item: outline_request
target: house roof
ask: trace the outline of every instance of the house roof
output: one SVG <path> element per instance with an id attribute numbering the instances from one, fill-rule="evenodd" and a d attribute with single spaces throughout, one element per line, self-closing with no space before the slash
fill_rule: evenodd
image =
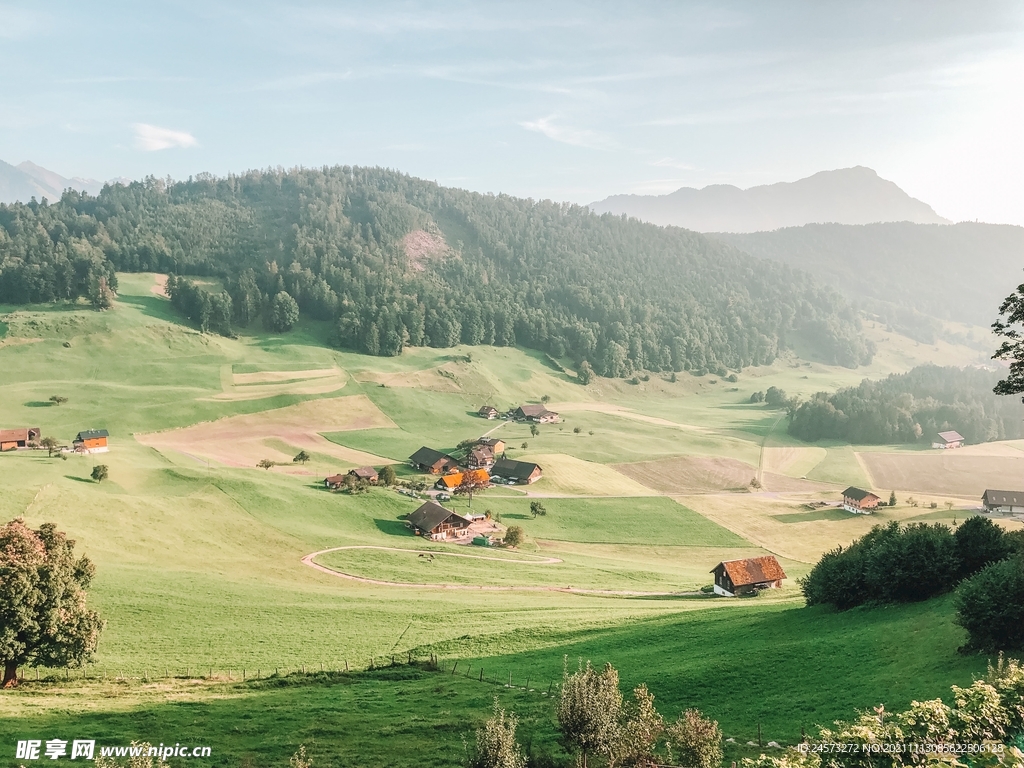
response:
<path id="1" fill-rule="evenodd" d="M 952 442 L 964 441 L 966 439 L 956 431 L 946 431 L 938 433 L 938 437 L 943 441 L 947 443 Z"/>
<path id="2" fill-rule="evenodd" d="M 26 441 L 30 438 L 28 436 L 30 431 L 34 431 L 38 435 L 40 431 L 39 428 L 18 428 L 10 429 L 0 430 L 0 441 L 4 442 L 19 441 Z"/>
<path id="3" fill-rule="evenodd" d="M 489 447 L 493 449 L 499 444 L 504 444 L 505 441 L 499 438 L 482 437 L 477 441 L 477 445 L 481 446 L 485 446 Z"/>
<path id="4" fill-rule="evenodd" d="M 990 490 L 985 491 L 982 498 L 985 503 L 990 505 L 1009 506 L 1024 506 L 1024 491 L 1014 491 Z"/>
<path id="5" fill-rule="evenodd" d="M 410 461 L 419 465 L 433 466 L 443 459 L 447 459 L 454 461 L 451 457 L 444 453 L 428 447 L 423 446 L 410 456 Z"/>
<path id="6" fill-rule="evenodd" d="M 519 406 L 518 410 L 526 417 L 542 417 L 546 415 L 557 415 L 556 413 L 549 410 L 543 404 L 529 404 Z"/>
<path id="7" fill-rule="evenodd" d="M 348 474 L 350 474 L 363 479 L 370 479 L 378 476 L 377 470 L 371 466 L 365 466 L 350 470 Z"/>
<path id="8" fill-rule="evenodd" d="M 755 558 L 743 559 L 722 562 L 711 571 L 713 573 L 720 568 L 724 568 L 734 586 L 738 587 L 779 580 L 787 578 L 786 574 L 774 556 L 769 555 Z"/>
<path id="9" fill-rule="evenodd" d="M 491 470 L 492 475 L 497 475 L 500 477 L 522 480 L 528 479 L 534 472 L 541 469 L 539 465 L 529 462 L 523 462 L 510 459 L 501 459 L 495 463 Z"/>
<path id="10" fill-rule="evenodd" d="M 75 440 L 83 440 L 94 439 L 102 437 L 108 437 L 109 435 L 108 431 L 104 429 L 98 430 L 87 430 L 79 432 Z"/>
<path id="11" fill-rule="evenodd" d="M 487 445 L 477 445 L 471 449 L 469 455 L 478 459 L 494 459 L 494 450 L 493 446 Z"/>
<path id="12" fill-rule="evenodd" d="M 460 486 L 467 475 L 471 477 L 478 483 L 489 483 L 490 476 L 486 469 L 477 469 L 465 473 L 461 472 L 455 473 L 441 477 L 437 482 L 449 490 Z"/>
<path id="13" fill-rule="evenodd" d="M 877 499 L 881 498 L 868 491 L 854 487 L 848 487 L 843 493 L 844 498 L 851 498 L 857 501 L 861 501 L 870 497 Z"/>
<path id="14" fill-rule="evenodd" d="M 489 405 L 485 405 L 480 408 L 478 412 L 481 413 L 493 412 L 497 413 L 498 409 L 493 406 Z"/>
<path id="15" fill-rule="evenodd" d="M 451 518 L 456 518 L 452 523 L 458 527 L 466 527 L 470 526 L 470 521 L 432 501 L 428 501 L 407 516 L 407 521 L 419 530 L 428 532 L 432 531 L 440 525 Z"/>
<path id="16" fill-rule="evenodd" d="M 341 484 L 344 480 L 344 476 L 340 474 L 335 475 L 326 477 L 325 480 L 326 483 L 337 484 Z"/>

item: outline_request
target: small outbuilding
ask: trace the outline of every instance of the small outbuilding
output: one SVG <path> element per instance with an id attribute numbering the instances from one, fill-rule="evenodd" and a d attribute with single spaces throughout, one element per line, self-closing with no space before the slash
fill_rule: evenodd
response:
<path id="1" fill-rule="evenodd" d="M 407 525 L 412 528 L 415 534 L 427 537 L 433 540 L 444 540 L 452 538 L 464 538 L 468 536 L 471 521 L 429 500 L 407 516 Z"/>
<path id="2" fill-rule="evenodd" d="M 329 490 L 338 490 L 343 486 L 345 479 L 345 475 L 337 474 L 324 479 L 324 486 Z"/>
<path id="3" fill-rule="evenodd" d="M 1024 491 L 1014 491 L 986 490 L 982 497 L 982 502 L 986 511 L 1007 514 L 1019 514 L 1024 513 Z"/>
<path id="4" fill-rule="evenodd" d="M 857 514 L 871 514 L 877 507 L 881 501 L 880 497 L 868 491 L 854 487 L 850 487 L 843 491 L 843 502 L 842 506 L 844 510 Z"/>
<path id="5" fill-rule="evenodd" d="M 29 428 L 8 429 L 0 430 L 0 451 L 6 451 L 15 450 L 19 448 L 27 448 L 31 443 L 35 443 L 41 438 L 41 431 L 39 427 Z"/>
<path id="6" fill-rule="evenodd" d="M 956 431 L 945 431 L 937 434 L 936 440 L 932 442 L 932 448 L 945 449 L 953 449 L 962 447 L 966 439 Z"/>
<path id="7" fill-rule="evenodd" d="M 486 469 L 477 469 L 472 471 L 451 473 L 440 478 L 435 484 L 435 488 L 442 490 L 452 491 L 460 486 L 468 475 L 475 483 L 485 485 L 490 483 L 490 476 Z"/>
<path id="8" fill-rule="evenodd" d="M 458 461 L 447 454 L 425 446 L 417 450 L 410 458 L 410 462 L 415 469 L 432 474 L 442 475 L 458 469 Z"/>
<path id="9" fill-rule="evenodd" d="M 537 423 L 553 423 L 559 421 L 559 414 L 549 410 L 543 405 L 532 404 L 528 405 L 520 405 L 513 413 L 513 418 L 518 421 L 527 421 Z"/>
<path id="10" fill-rule="evenodd" d="M 109 435 L 108 431 L 104 429 L 98 430 L 86 430 L 78 433 L 73 442 L 73 447 L 76 452 L 87 453 L 100 453 L 108 451 L 108 439 Z"/>
<path id="11" fill-rule="evenodd" d="M 347 474 L 354 477 L 358 480 L 362 480 L 372 483 L 376 483 L 378 480 L 378 472 L 373 466 L 365 466 L 350 470 Z"/>
<path id="12" fill-rule="evenodd" d="M 730 597 L 772 588 L 779 588 L 783 579 L 787 577 L 774 555 L 720 562 L 710 573 L 714 574 L 714 592 L 719 595 Z"/>
<path id="13" fill-rule="evenodd" d="M 542 469 L 537 463 L 517 461 L 510 459 L 502 459 L 495 462 L 490 470 L 492 477 L 499 477 L 507 481 L 514 481 L 518 484 L 532 484 L 543 477 Z"/>

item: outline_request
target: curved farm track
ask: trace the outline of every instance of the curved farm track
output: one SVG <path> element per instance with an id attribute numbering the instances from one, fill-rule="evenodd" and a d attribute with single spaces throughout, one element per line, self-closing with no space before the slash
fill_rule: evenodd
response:
<path id="1" fill-rule="evenodd" d="M 552 565 L 564 562 L 558 558 L 541 558 L 529 560 L 490 557 L 451 552 L 432 551 L 367 545 L 354 545 L 330 548 L 311 553 L 302 558 L 302 563 L 321 572 L 336 577 L 378 586 L 451 590 L 556 592 L 591 595 L 626 596 L 643 597 L 652 596 L 690 596 L 702 594 L 697 592 L 676 592 L 590 589 L 568 587 L 512 585 L 508 586 L 488 585 L 432 584 L 426 583 L 395 582 L 362 577 L 325 567 L 314 561 L 317 556 L 333 552 L 348 550 L 378 550 L 477 559 L 498 562 L 538 565 Z"/>

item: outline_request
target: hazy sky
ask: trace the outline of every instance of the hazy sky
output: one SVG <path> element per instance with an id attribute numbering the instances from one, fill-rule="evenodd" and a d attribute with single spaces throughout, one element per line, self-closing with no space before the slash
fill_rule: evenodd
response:
<path id="1" fill-rule="evenodd" d="M 0 159 L 15 163 L 28 159 L 64 174 L 106 178 L 238 171 L 253 167 L 338 164 L 383 165 L 467 189 L 585 202 L 622 192 L 662 193 L 684 186 L 730 183 L 743 187 L 800 178 L 820 170 L 867 164 L 947 217 L 1024 224 L 1024 4 L 1019 2 L 595 3 L 296 3 L 204 1 L 159 3 L 0 3 Z"/>

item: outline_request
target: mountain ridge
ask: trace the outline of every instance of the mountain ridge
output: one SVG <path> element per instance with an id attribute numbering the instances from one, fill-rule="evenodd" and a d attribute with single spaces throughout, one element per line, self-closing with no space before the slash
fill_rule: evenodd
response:
<path id="1" fill-rule="evenodd" d="M 104 182 L 89 178 L 75 177 L 68 178 L 30 161 L 24 161 L 15 166 L 0 159 L 0 203 L 27 202 L 34 197 L 38 200 L 45 198 L 52 202 L 60 199 L 64 191 L 69 188 L 95 195 L 102 189 Z"/>
<path id="2" fill-rule="evenodd" d="M 700 232 L 748 233 L 816 223 L 863 224 L 898 221 L 926 224 L 949 224 L 953 223 L 940 216 L 927 204 L 910 196 L 893 182 L 881 178 L 874 170 L 861 166 L 822 172 L 793 182 L 782 182 L 743 189 L 730 185 L 712 185 L 701 188 L 684 187 L 665 195 L 614 195 L 588 205 L 597 213 L 625 214 L 660 226 L 678 226 Z"/>

